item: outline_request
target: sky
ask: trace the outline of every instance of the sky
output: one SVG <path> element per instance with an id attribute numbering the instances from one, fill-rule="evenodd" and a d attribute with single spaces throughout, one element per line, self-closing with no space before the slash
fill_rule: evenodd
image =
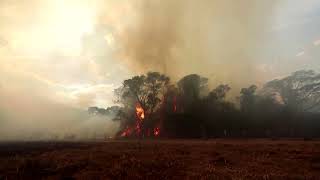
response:
<path id="1" fill-rule="evenodd" d="M 274 16 L 274 22 L 270 29 L 271 38 L 267 44 L 267 49 L 265 52 L 265 58 L 260 67 L 266 71 L 271 71 L 275 77 L 289 74 L 290 72 L 302 69 L 310 69 L 319 70 L 320 64 L 318 60 L 319 56 L 319 41 L 320 37 L 319 33 L 320 23 L 319 21 L 320 17 L 320 1 L 315 0 L 305 1 L 294 0 L 292 1 L 285 1 L 276 8 Z"/>
<path id="2" fill-rule="evenodd" d="M 171 3 L 164 1 L 141 6 L 139 1 L 117 0 L 31 0 L 27 1 L 13 0 L 0 0 L 0 94 L 3 99 L 22 99 L 27 96 L 36 99 L 43 99 L 73 107 L 85 109 L 89 106 L 96 106 L 105 107 L 113 105 L 113 90 L 119 86 L 123 80 L 137 74 L 155 70 L 159 70 L 169 74 L 176 80 L 189 73 L 199 73 L 216 79 L 216 83 L 224 82 L 241 86 L 245 86 L 251 83 L 261 84 L 266 81 L 289 74 L 294 71 L 302 69 L 320 69 L 320 0 L 278 0 L 269 4 L 269 0 L 253 1 L 242 4 L 235 0 L 221 1 L 211 5 L 216 7 L 206 6 L 209 1 L 205 0 L 197 6 L 192 2 L 186 3 L 181 8 L 181 3 Z M 160 63 L 159 57 L 163 58 L 165 63 Z M 258 9 L 263 7 L 263 13 Z M 245 27 L 242 23 L 248 23 Z"/>

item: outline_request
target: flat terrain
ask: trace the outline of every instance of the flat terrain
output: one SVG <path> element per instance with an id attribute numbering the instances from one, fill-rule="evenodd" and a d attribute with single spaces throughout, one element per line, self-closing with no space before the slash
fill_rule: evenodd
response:
<path id="1" fill-rule="evenodd" d="M 275 141 L 267 140 L 226 140 L 218 139 L 216 140 L 144 140 L 93 142 L 20 142 L 0 143 L 0 179 L 262 179 L 266 180 L 271 179 L 320 179 L 320 141 L 280 140 Z"/>

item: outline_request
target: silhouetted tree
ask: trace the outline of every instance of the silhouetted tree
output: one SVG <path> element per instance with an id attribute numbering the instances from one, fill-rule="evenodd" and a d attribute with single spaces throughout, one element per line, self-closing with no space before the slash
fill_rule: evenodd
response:
<path id="1" fill-rule="evenodd" d="M 145 122 L 150 122 L 153 115 L 159 107 L 160 103 L 163 99 L 163 97 L 170 80 L 167 76 L 158 72 L 150 72 L 145 75 L 136 76 L 130 79 L 125 80 L 120 88 L 116 89 L 115 93 L 118 97 L 116 101 L 117 102 L 123 105 L 124 109 L 119 113 L 119 116 L 123 116 L 123 118 L 130 121 L 134 121 L 134 114 L 136 103 L 139 103 L 144 110 L 145 114 Z"/>
<path id="2" fill-rule="evenodd" d="M 182 101 L 183 107 L 185 111 L 189 111 L 189 110 L 195 102 L 199 100 L 201 95 L 204 95 L 208 87 L 207 88 L 208 79 L 200 76 L 196 74 L 192 74 L 184 77 L 177 83 L 179 91 Z"/>
<path id="3" fill-rule="evenodd" d="M 255 99 L 255 95 L 257 88 L 257 86 L 255 85 L 251 85 L 250 87 L 246 88 L 242 88 L 240 94 L 241 94 L 240 98 L 240 102 L 241 110 L 244 112 L 250 112 L 253 108 Z"/>
<path id="4" fill-rule="evenodd" d="M 202 104 L 201 108 L 203 112 L 202 114 L 201 112 L 202 119 L 204 120 L 204 124 L 205 128 L 204 128 L 206 136 L 227 136 L 229 133 L 231 129 L 231 124 L 233 124 L 234 117 L 233 117 L 236 113 L 237 111 L 233 103 L 227 102 L 225 98 L 227 94 L 231 89 L 228 85 L 221 84 L 211 91 L 206 97 L 202 99 Z"/>
<path id="5" fill-rule="evenodd" d="M 138 103 L 145 109 L 146 117 L 144 121 L 145 127 L 152 126 L 155 119 L 160 120 L 164 124 L 162 131 L 169 137 L 181 137 L 185 138 L 206 137 L 238 137 L 242 136 L 249 137 L 309 137 L 320 136 L 319 105 L 320 107 L 320 75 L 312 71 L 298 71 L 287 77 L 266 83 L 264 87 L 258 91 L 256 85 L 252 85 L 246 88 L 241 88 L 239 100 L 240 102 L 240 107 L 236 107 L 235 103 L 226 100 L 227 94 L 231 89 L 229 85 L 222 84 L 210 91 L 208 89 L 208 79 L 195 74 L 188 75 L 184 77 L 176 84 L 169 84 L 169 78 L 161 73 L 154 72 L 132 78 L 124 81 L 122 86 L 114 91 L 118 98 L 116 102 L 122 104 L 122 107 L 107 108 L 106 111 L 118 111 L 118 117 L 124 125 L 132 125 L 135 120 L 135 104 Z M 94 106 L 90 111 L 95 112 L 100 112 Z"/>
<path id="6" fill-rule="evenodd" d="M 210 97 L 208 98 L 214 101 L 221 101 L 225 99 L 226 95 L 231 89 L 229 86 L 230 85 L 222 85 L 224 84 L 220 85 L 210 92 L 208 97 Z"/>

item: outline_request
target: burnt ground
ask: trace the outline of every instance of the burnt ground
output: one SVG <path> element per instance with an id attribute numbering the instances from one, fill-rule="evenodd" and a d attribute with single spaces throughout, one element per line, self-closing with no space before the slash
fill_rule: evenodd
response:
<path id="1" fill-rule="evenodd" d="M 278 140 L 274 141 L 270 140 L 227 140 L 217 139 L 215 140 L 144 140 L 93 142 L 20 142 L 0 143 L 0 179 L 262 179 L 266 180 L 271 179 L 320 179 L 320 141 Z"/>

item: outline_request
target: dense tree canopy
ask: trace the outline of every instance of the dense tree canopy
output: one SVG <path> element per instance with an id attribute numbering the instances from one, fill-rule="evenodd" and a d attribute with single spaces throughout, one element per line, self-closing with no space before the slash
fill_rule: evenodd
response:
<path id="1" fill-rule="evenodd" d="M 211 90 L 208 84 L 208 79 L 196 74 L 187 75 L 176 83 L 170 83 L 170 79 L 166 75 L 156 72 L 150 72 L 145 75 L 136 76 L 124 81 L 121 87 L 115 90 L 117 97 L 116 102 L 121 105 L 117 109 L 117 117 L 122 123 L 120 132 L 130 126 L 135 126 L 135 121 L 136 107 L 137 103 L 142 107 L 145 112 L 146 119 L 143 121 L 145 136 L 147 136 L 150 129 L 154 129 L 155 133 L 159 133 L 161 128 L 162 136 L 169 137 L 237 137 L 250 136 L 255 137 L 288 136 L 292 137 L 303 136 L 320 136 L 320 121 L 316 121 L 320 116 L 319 112 L 320 98 L 320 75 L 313 71 L 298 71 L 286 77 L 268 82 L 260 90 L 256 85 L 252 85 L 246 88 L 241 89 L 238 103 L 227 101 L 226 97 L 231 88 L 228 84 L 221 84 Z M 99 113 L 102 109 L 91 108 L 90 111 Z"/>
<path id="2" fill-rule="evenodd" d="M 139 103 L 142 107 L 147 113 L 152 114 L 155 110 L 163 98 L 164 93 L 168 84 L 170 80 L 169 77 L 166 76 L 157 72 L 150 72 L 145 75 L 136 76 L 123 82 L 123 86 L 116 90 L 116 92 L 119 98 L 119 102 L 121 102 L 125 104 L 129 103 Z M 131 105 L 135 106 L 132 104 Z"/>

